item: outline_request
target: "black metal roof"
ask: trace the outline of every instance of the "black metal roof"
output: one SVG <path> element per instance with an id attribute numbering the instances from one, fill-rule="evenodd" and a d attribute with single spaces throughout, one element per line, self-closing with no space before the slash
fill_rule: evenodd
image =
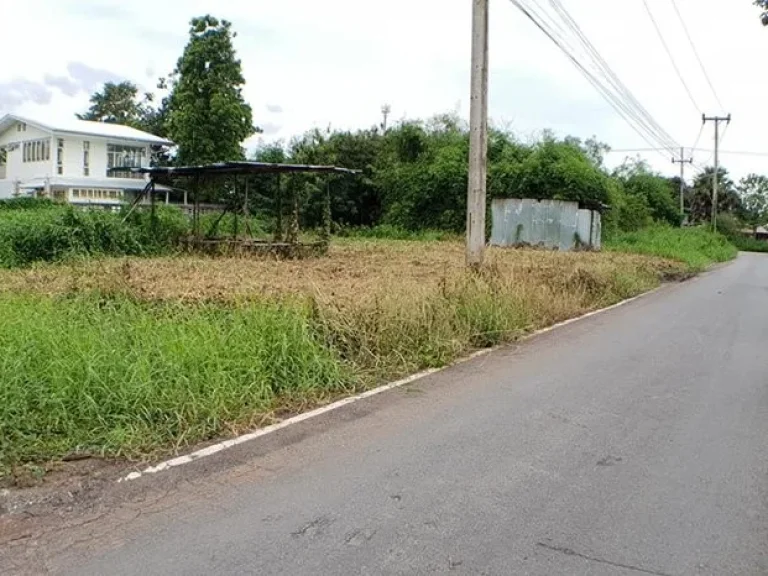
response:
<path id="1" fill-rule="evenodd" d="M 251 162 L 224 162 L 198 166 L 172 167 L 153 167 L 131 168 L 134 173 L 148 174 L 152 176 L 200 176 L 223 175 L 271 174 L 288 173 L 319 173 L 353 175 L 360 174 L 362 171 L 332 166 L 324 166 Z"/>

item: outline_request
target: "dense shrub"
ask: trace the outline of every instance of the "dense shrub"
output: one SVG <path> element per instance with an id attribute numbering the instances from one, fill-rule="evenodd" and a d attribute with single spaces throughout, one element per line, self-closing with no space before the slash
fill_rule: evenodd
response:
<path id="1" fill-rule="evenodd" d="M 427 121 L 405 121 L 385 131 L 374 129 L 346 132 L 313 130 L 284 148 L 266 147 L 255 155 L 256 160 L 309 164 L 329 164 L 362 170 L 360 176 L 337 178 L 303 175 L 284 176 L 282 180 L 254 179 L 251 198 L 253 211 L 274 222 L 279 205 L 278 197 L 288 198 L 297 193 L 302 210 L 302 227 L 316 228 L 321 225 L 322 207 L 326 193 L 330 194 L 332 220 L 337 226 L 375 228 L 383 224 L 402 230 L 417 231 L 426 229 L 460 233 L 465 228 L 468 175 L 469 131 L 465 123 L 455 116 L 443 115 Z M 677 195 L 678 184 L 654 172 L 642 162 L 629 162 L 611 174 L 605 168 L 601 159 L 608 147 L 592 139 L 584 141 L 571 137 L 561 139 L 546 131 L 538 141 L 523 144 L 509 131 L 497 128 L 490 131 L 488 153 L 488 198 L 566 199 L 604 212 L 607 237 L 622 231 L 639 230 L 655 221 L 673 225 L 681 223 Z"/>
<path id="2" fill-rule="evenodd" d="M 8 268 L 22 266 L 41 261 L 56 261 L 79 255 L 141 255 L 156 254 L 171 250 L 188 230 L 187 218 L 176 209 L 159 206 L 153 219 L 149 212 L 135 212 L 124 223 L 122 215 L 104 211 L 84 211 L 43 201 L 26 199 L 0 202 L 0 267 Z"/>
<path id="3" fill-rule="evenodd" d="M 0 201 L 0 211 L 11 210 L 26 210 L 28 209 L 52 207 L 56 205 L 49 199 L 39 198 L 14 198 Z"/>
<path id="4" fill-rule="evenodd" d="M 729 239 L 737 238 L 742 236 L 742 230 L 747 227 L 739 218 L 732 214 L 724 213 L 717 216 L 717 231 Z"/>
<path id="5" fill-rule="evenodd" d="M 738 250 L 748 252 L 759 252 L 764 253 L 768 252 L 768 241 L 758 239 L 751 235 L 746 235 L 745 229 L 753 229 L 732 214 L 725 213 L 718 216 L 717 221 L 717 230 L 728 239 Z"/>

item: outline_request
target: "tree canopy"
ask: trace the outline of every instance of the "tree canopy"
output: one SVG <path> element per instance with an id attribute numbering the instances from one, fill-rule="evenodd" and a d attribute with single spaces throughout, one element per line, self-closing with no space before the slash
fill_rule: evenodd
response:
<path id="1" fill-rule="evenodd" d="M 153 94 L 145 94 L 140 97 L 138 87 L 131 82 L 125 81 L 119 83 L 109 82 L 105 83 L 101 91 L 94 93 L 90 98 L 90 106 L 85 113 L 76 115 L 79 119 L 84 120 L 128 125 L 140 129 L 146 129 L 151 128 L 150 124 L 155 111 L 152 105 Z"/>
<path id="2" fill-rule="evenodd" d="M 737 190 L 741 200 L 742 208 L 742 216 L 745 222 L 754 228 L 768 224 L 768 177 L 762 175 L 750 174 L 740 180 Z"/>
<path id="3" fill-rule="evenodd" d="M 620 180 L 625 192 L 634 200 L 634 211 L 647 212 L 647 216 L 654 220 L 674 225 L 679 225 L 681 218 L 679 205 L 676 199 L 677 189 L 673 187 L 671 181 L 652 171 L 646 163 L 639 161 L 625 162 L 613 175 Z"/>
<path id="4" fill-rule="evenodd" d="M 200 164 L 241 159 L 245 156 L 241 147 L 244 140 L 255 133 L 251 108 L 245 101 L 242 90 L 245 83 L 240 62 L 236 57 L 233 41 L 234 34 L 230 22 L 207 15 L 190 21 L 189 41 L 170 79 L 171 94 L 168 99 L 167 123 L 168 135 L 178 146 L 177 161 L 181 164 Z"/>
<path id="5" fill-rule="evenodd" d="M 694 178 L 694 182 L 688 198 L 692 223 L 704 223 L 710 221 L 712 214 L 712 198 L 714 167 L 708 167 Z M 721 167 L 718 171 L 718 213 L 738 212 L 741 207 L 741 200 L 735 186 L 726 169 Z"/>

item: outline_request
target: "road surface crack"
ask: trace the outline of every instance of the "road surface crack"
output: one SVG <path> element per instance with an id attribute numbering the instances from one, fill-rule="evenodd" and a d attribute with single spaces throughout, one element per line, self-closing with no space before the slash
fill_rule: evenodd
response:
<path id="1" fill-rule="evenodd" d="M 624 564 L 583 554 L 566 547 L 556 546 L 542 542 L 537 542 L 538 546 L 554 552 L 557 552 L 568 556 L 572 556 L 589 561 L 603 564 L 615 567 L 655 576 L 671 576 L 670 574 L 658 571 L 646 569 L 641 567 Z"/>
<path id="2" fill-rule="evenodd" d="M 319 532 L 325 527 L 331 524 L 332 520 L 326 516 L 320 516 L 301 527 L 297 530 L 291 533 L 293 537 L 300 537 Z"/>

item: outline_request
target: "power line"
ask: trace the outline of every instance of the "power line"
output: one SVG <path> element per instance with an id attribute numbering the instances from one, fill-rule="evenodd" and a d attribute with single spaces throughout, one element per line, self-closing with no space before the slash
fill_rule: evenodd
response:
<path id="1" fill-rule="evenodd" d="M 676 73 L 688 96 L 696 109 L 701 113 L 701 109 L 695 99 L 689 87 L 685 81 L 674 57 L 653 14 L 647 1 L 648 0 L 643 0 L 643 3 L 656 31 L 659 38 L 669 58 Z"/>
<path id="2" fill-rule="evenodd" d="M 706 124 L 702 123 L 699 132 L 691 149 L 694 150 L 696 149 L 703 133 L 705 125 Z"/>
<path id="3" fill-rule="evenodd" d="M 717 102 L 721 109 L 725 109 L 721 100 L 708 73 L 698 50 L 677 4 L 676 0 L 671 0 L 673 6 L 679 20 L 684 30 L 691 47 L 695 55 L 701 69 Z"/>
<path id="4" fill-rule="evenodd" d="M 675 141 L 655 120 L 639 102 L 612 69 L 596 48 L 589 40 L 578 24 L 559 0 L 549 0 L 550 4 L 574 34 L 582 45 L 588 57 L 592 59 L 594 65 L 602 76 L 606 79 L 626 105 L 632 109 L 635 118 L 642 124 L 649 127 L 655 138 L 672 152 L 676 150 L 678 145 Z"/>
<path id="5" fill-rule="evenodd" d="M 514 5 L 527 17 L 556 45 L 608 102 L 644 140 L 653 146 L 653 141 L 662 145 L 664 150 L 673 151 L 677 146 L 673 138 L 652 118 L 611 69 L 558 0 L 549 0 L 566 26 L 576 36 L 576 40 L 581 44 L 596 69 L 594 73 L 574 54 L 575 50 L 566 37 L 566 29 L 558 23 L 555 17 L 546 13 L 542 6 L 534 3 L 535 7 L 523 0 L 511 0 Z"/>
<path id="6" fill-rule="evenodd" d="M 609 153 L 632 153 L 655 152 L 661 152 L 666 151 L 666 148 L 628 148 L 626 149 L 612 149 L 606 152 Z M 768 152 L 750 151 L 737 151 L 719 150 L 720 154 L 741 156 L 764 157 L 768 157 Z M 697 148 L 685 148 L 693 152 L 713 153 L 715 149 L 707 148 Z M 725 129 L 721 138 L 721 143 L 725 134 Z"/>
<path id="7" fill-rule="evenodd" d="M 646 142 L 651 143 L 648 137 L 627 117 L 633 115 L 633 111 L 623 102 L 608 90 L 565 46 L 566 42 L 563 38 L 558 38 L 552 30 L 548 29 L 541 15 L 528 7 L 524 6 L 516 0 L 511 0 L 513 4 L 519 8 L 523 13 L 527 17 L 548 37 L 555 43 L 581 72 L 584 74 L 587 79 L 598 91 Z M 646 127 L 642 127 L 651 134 L 653 132 Z"/>

